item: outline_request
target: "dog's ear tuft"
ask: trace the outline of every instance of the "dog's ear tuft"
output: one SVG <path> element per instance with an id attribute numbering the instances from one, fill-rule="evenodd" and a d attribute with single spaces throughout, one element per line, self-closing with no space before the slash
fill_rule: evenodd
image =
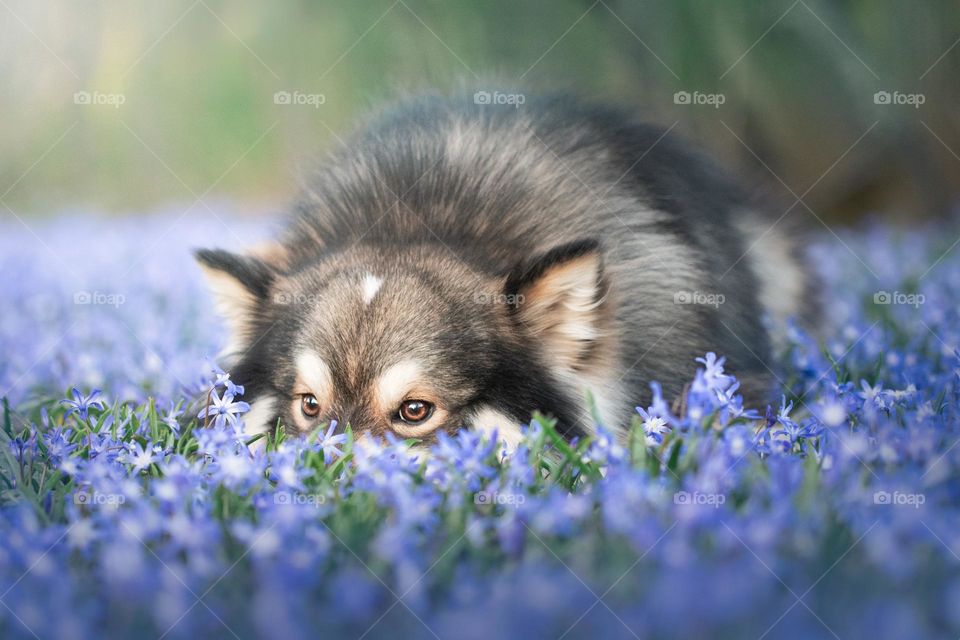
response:
<path id="1" fill-rule="evenodd" d="M 505 289 L 511 315 L 525 333 L 537 343 L 545 358 L 553 364 L 567 370 L 576 371 L 586 365 L 586 360 L 602 333 L 604 299 L 607 289 L 601 247 L 595 240 L 586 239 L 556 247 L 513 270 L 506 280 Z"/>
<path id="2" fill-rule="evenodd" d="M 273 268 L 264 261 L 256 257 L 236 254 L 221 250 L 200 249 L 194 252 L 195 257 L 209 279 L 214 292 L 219 294 L 220 288 L 226 288 L 232 296 L 232 290 L 238 287 L 244 289 L 247 295 L 252 295 L 258 299 L 265 299 L 268 294 L 270 284 L 275 276 Z"/>
<path id="3" fill-rule="evenodd" d="M 270 286 L 276 276 L 276 271 L 266 262 L 257 257 L 241 255 L 222 250 L 212 250 L 203 249 L 195 251 L 194 255 L 205 275 L 213 296 L 213 301 L 218 313 L 226 320 L 231 336 L 228 351 L 235 350 L 249 336 L 257 310 L 266 300 L 269 294 Z"/>

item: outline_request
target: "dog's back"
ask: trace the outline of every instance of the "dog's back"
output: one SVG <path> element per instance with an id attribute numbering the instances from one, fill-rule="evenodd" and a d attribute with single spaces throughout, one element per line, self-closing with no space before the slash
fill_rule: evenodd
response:
<path id="1" fill-rule="evenodd" d="M 778 321 L 799 312 L 808 288 L 795 248 L 774 222 L 754 211 L 736 185 L 704 156 L 664 130 L 638 123 L 620 110 L 585 105 L 565 96 L 531 100 L 520 106 L 477 104 L 468 99 L 427 98 L 406 103 L 385 113 L 347 148 L 336 152 L 311 186 L 312 197 L 303 203 L 287 240 L 298 260 L 313 260 L 320 242 L 329 249 L 360 243 L 373 245 L 432 244 L 488 274 L 505 274 L 528 258 L 568 243 L 594 238 L 601 245 L 608 284 L 605 293 L 613 313 L 593 353 L 603 361 L 589 371 L 600 406 L 638 403 L 649 397 L 648 382 L 661 380 L 667 393 L 676 394 L 691 375 L 696 357 L 713 350 L 728 357 L 728 368 L 743 380 L 745 395 L 757 401 L 769 390 L 769 337 L 762 323 L 763 311 Z"/>

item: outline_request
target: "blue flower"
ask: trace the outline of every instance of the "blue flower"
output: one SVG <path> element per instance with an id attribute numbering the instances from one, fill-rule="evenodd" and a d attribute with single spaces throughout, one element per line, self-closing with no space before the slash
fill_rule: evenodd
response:
<path id="1" fill-rule="evenodd" d="M 24 432 L 11 440 L 9 443 L 10 448 L 16 460 L 22 465 L 35 457 L 38 451 L 38 438 L 36 430 L 31 426 L 30 430 Z"/>
<path id="2" fill-rule="evenodd" d="M 726 358 L 722 357 L 718 358 L 714 352 L 709 352 L 703 357 L 699 357 L 694 360 L 704 365 L 702 377 L 698 377 L 709 391 L 725 390 L 736 380 L 731 376 L 724 373 L 724 365 Z"/>
<path id="3" fill-rule="evenodd" d="M 652 399 L 651 404 L 647 409 L 640 407 L 634 407 L 643 420 L 643 426 L 646 444 L 651 447 L 662 443 L 664 434 L 671 432 L 673 427 L 680 426 L 681 422 L 671 414 L 668 404 L 663 397 L 661 385 L 656 382 L 651 382 Z"/>
<path id="4" fill-rule="evenodd" d="M 238 492 L 245 491 L 258 482 L 265 468 L 265 458 L 253 455 L 244 447 L 233 451 L 221 451 L 214 461 L 213 467 L 213 479 L 232 490 Z"/>
<path id="5" fill-rule="evenodd" d="M 160 418 L 160 421 L 171 429 L 176 434 L 180 434 L 180 426 L 178 418 L 183 414 L 183 410 L 178 408 L 177 406 L 170 406 Z"/>
<path id="6" fill-rule="evenodd" d="M 861 380 L 861 387 L 862 391 L 858 393 L 865 403 L 879 410 L 885 410 L 889 408 L 890 393 L 884 389 L 881 384 L 871 385 L 865 380 Z"/>
<path id="7" fill-rule="evenodd" d="M 148 441 L 142 445 L 136 442 L 127 443 L 127 452 L 124 461 L 132 467 L 131 473 L 135 474 L 148 468 L 159 459 L 159 451 Z"/>
<path id="8" fill-rule="evenodd" d="M 304 465 L 298 444 L 287 442 L 283 442 L 278 450 L 269 454 L 270 475 L 272 480 L 277 483 L 277 488 L 294 490 L 299 491 L 304 489 L 304 481 L 314 475 L 314 471 Z"/>
<path id="9" fill-rule="evenodd" d="M 318 438 L 318 446 L 322 449 L 324 456 L 324 463 L 329 466 L 336 458 L 340 458 L 344 455 L 343 451 L 337 447 L 348 441 L 348 435 L 344 433 L 333 435 L 338 425 L 337 420 L 331 420 L 325 433 Z"/>
<path id="10" fill-rule="evenodd" d="M 637 406 L 636 410 L 643 419 L 642 425 L 644 430 L 646 446 L 655 446 L 662 443 L 664 434 L 669 433 L 671 428 L 667 421 L 667 419 L 655 413 L 652 406 L 649 411 Z"/>
<path id="11" fill-rule="evenodd" d="M 43 434 L 43 438 L 51 463 L 56 466 L 60 464 L 63 460 L 67 458 L 77 449 L 78 445 L 72 442 L 73 433 L 72 429 L 59 427 Z"/>
<path id="12" fill-rule="evenodd" d="M 833 398 L 827 398 L 821 401 L 818 413 L 820 420 L 828 427 L 839 427 L 846 423 L 848 416 L 848 411 L 843 401 L 835 397 Z"/>
<path id="13" fill-rule="evenodd" d="M 89 395 L 85 396 L 74 386 L 71 391 L 73 398 L 72 400 L 66 399 L 59 401 L 70 407 L 66 413 L 66 415 L 77 413 L 82 420 L 87 420 L 90 409 L 95 408 L 101 410 L 105 409 L 103 401 L 98 399 L 101 394 L 101 389 L 94 389 Z"/>
<path id="14" fill-rule="evenodd" d="M 220 428 L 228 425 L 234 427 L 240 427 L 239 415 L 250 410 L 250 405 L 242 401 L 235 401 L 233 396 L 225 391 L 222 397 L 217 394 L 215 390 L 211 390 L 209 397 L 210 405 L 205 407 L 199 412 L 197 417 L 204 420 L 205 425 L 212 417 L 214 426 Z"/>
<path id="15" fill-rule="evenodd" d="M 621 461 L 626 454 L 625 448 L 618 443 L 615 436 L 602 427 L 598 427 L 597 430 L 583 459 L 586 461 L 602 465 Z"/>

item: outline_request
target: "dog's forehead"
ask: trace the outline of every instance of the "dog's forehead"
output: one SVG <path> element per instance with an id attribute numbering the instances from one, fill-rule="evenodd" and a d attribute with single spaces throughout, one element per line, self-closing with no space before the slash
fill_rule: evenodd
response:
<path id="1" fill-rule="evenodd" d="M 343 270 L 322 279 L 302 277 L 287 287 L 286 299 L 295 301 L 280 312 L 292 314 L 299 327 L 296 338 L 300 348 L 309 348 L 325 359 L 338 362 L 351 379 L 357 380 L 367 377 L 376 371 L 414 355 L 426 363 L 436 360 L 450 326 L 463 325 L 457 318 L 460 313 L 450 301 L 451 293 L 440 291 L 408 273 L 361 267 L 356 269 Z"/>
<path id="2" fill-rule="evenodd" d="M 497 330 L 498 315 L 486 294 L 496 286 L 447 253 L 413 250 L 362 249 L 337 255 L 299 270 L 277 282 L 277 296 L 291 303 L 281 307 L 277 313 L 285 314 L 296 329 L 289 337 L 296 341 L 296 350 L 310 349 L 331 366 L 333 375 L 351 386 L 369 385 L 386 369 L 399 362 L 415 359 L 430 376 L 456 376 L 457 363 L 468 362 L 473 352 L 488 344 Z"/>
<path id="3" fill-rule="evenodd" d="M 382 338 L 386 334 L 408 335 L 428 328 L 452 310 L 451 297 L 456 295 L 451 287 L 437 286 L 418 274 L 364 267 L 347 271 L 343 271 L 327 281 L 311 311 L 311 317 L 318 328 L 329 333 L 346 333 L 355 338 Z"/>

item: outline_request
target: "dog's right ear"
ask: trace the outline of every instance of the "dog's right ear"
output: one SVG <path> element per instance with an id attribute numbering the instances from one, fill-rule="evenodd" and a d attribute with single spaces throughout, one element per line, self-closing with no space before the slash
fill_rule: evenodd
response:
<path id="1" fill-rule="evenodd" d="M 601 248 L 596 240 L 584 239 L 556 247 L 518 266 L 506 279 L 504 291 L 509 301 L 509 311 L 523 332 L 538 345 L 546 358 L 562 371 L 579 371 L 591 365 L 590 358 L 597 352 L 594 348 L 605 334 L 604 326 L 608 313 L 604 303 L 608 285 L 605 275 Z"/>
<path id="2" fill-rule="evenodd" d="M 227 353 L 238 351 L 242 344 L 249 339 L 258 309 L 267 301 L 271 285 L 277 275 L 277 270 L 266 261 L 258 257 L 231 253 L 227 251 L 202 249 L 195 251 L 194 255 L 205 275 L 213 297 L 214 307 L 227 323 L 230 335 Z"/>

